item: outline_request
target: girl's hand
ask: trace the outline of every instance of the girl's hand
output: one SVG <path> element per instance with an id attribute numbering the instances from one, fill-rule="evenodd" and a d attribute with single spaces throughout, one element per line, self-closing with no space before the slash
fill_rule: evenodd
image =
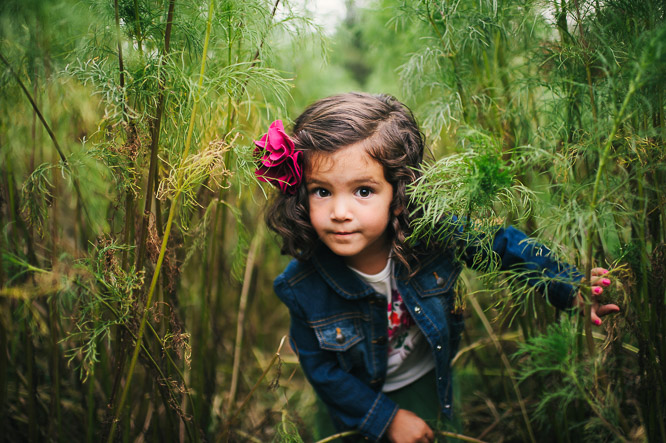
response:
<path id="1" fill-rule="evenodd" d="M 608 270 L 601 268 L 593 268 L 591 271 L 591 290 L 592 294 L 591 317 L 592 323 L 598 326 L 602 323 L 601 317 L 608 314 L 619 312 L 620 308 L 615 304 L 608 304 L 602 305 L 597 300 L 598 296 L 603 293 L 603 289 L 611 285 L 611 280 L 604 275 L 608 273 Z M 583 297 L 580 292 L 574 301 L 573 305 L 582 311 L 585 304 Z"/>
<path id="2" fill-rule="evenodd" d="M 392 443 L 429 443 L 434 441 L 434 434 L 432 430 L 425 421 L 412 412 L 404 409 L 399 409 L 388 428 L 387 432 L 387 436 Z"/>

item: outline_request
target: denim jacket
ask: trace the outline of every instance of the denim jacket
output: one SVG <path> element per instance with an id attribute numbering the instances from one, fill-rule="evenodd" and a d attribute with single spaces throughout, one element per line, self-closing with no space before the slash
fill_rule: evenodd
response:
<path id="1" fill-rule="evenodd" d="M 276 293 L 289 309 L 291 318 L 290 339 L 306 376 L 317 393 L 327 406 L 335 424 L 340 430 L 357 429 L 368 439 L 378 441 L 385 432 L 399 407 L 382 392 L 387 368 L 388 343 L 387 300 L 378 294 L 347 267 L 342 259 L 321 243 L 312 258 L 306 261 L 293 260 L 274 283 Z M 396 263 L 395 273 L 398 289 L 405 305 L 431 347 L 434 356 L 438 397 L 443 413 L 450 417 L 452 400 L 450 361 L 457 351 L 463 326 L 463 319 L 454 308 L 454 286 L 463 266 L 451 250 L 446 250 L 428 255 L 421 261 L 418 273 L 410 278 L 400 264 Z M 542 275 L 553 278 L 547 286 L 548 300 L 558 308 L 569 308 L 577 290 L 568 282 L 566 278 L 579 279 L 580 275 L 572 268 L 554 260 L 545 247 L 527 241 L 526 235 L 517 229 L 510 227 L 496 232 L 491 248 L 500 260 L 501 269 L 520 268 L 534 273 L 533 284 L 543 284 Z M 462 254 L 462 261 L 473 266 L 474 248 Z"/>

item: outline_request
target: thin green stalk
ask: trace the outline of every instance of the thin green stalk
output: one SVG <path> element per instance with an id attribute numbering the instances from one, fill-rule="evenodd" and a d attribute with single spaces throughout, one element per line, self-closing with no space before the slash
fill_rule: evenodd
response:
<path id="1" fill-rule="evenodd" d="M 0 289 L 5 286 L 5 275 L 2 256 L 2 251 L 7 250 L 5 242 L 4 233 L 0 231 Z M 6 222 L 4 219 L 4 211 L 0 211 L 0 226 L 7 226 Z M 4 171 L 0 170 L 0 175 L 4 175 Z M 0 396 L 0 402 L 2 402 L 2 396 Z M 0 407 L 0 414 L 2 413 L 1 406 Z M 2 326 L 0 321 L 0 323 L 0 329 Z M 0 198 L 2 195 L 0 192 Z M 0 391 L 2 388 L 0 385 Z M 0 377 L 2 377 L 1 373 Z M 0 348 L 1 349 L 5 348 Z"/>
<path id="2" fill-rule="evenodd" d="M 68 162 L 50 126 L 46 121 L 30 93 L 26 88 L 21 79 L 1 52 L 0 53 L 0 59 L 7 67 L 12 75 L 19 85 L 31 104 L 35 113 L 36 113 L 48 133 L 61 160 L 66 167 L 68 167 Z"/>
<path id="3" fill-rule="evenodd" d="M 640 295 L 638 305 L 639 318 L 650 319 L 650 321 L 641 322 L 643 327 L 642 335 L 647 338 L 641 345 L 647 355 L 645 371 L 647 373 L 643 380 L 644 389 L 654 403 L 645 405 L 643 413 L 650 416 L 645 420 L 652 435 L 659 433 L 660 440 L 666 441 L 666 426 L 663 419 L 664 414 L 663 403 L 660 398 L 664 391 L 664 381 L 657 366 L 660 362 L 656 354 L 660 348 L 658 344 L 662 339 L 662 332 L 656 330 L 659 324 L 656 310 L 660 308 L 657 303 L 651 303 L 650 290 L 656 290 L 648 286 L 650 267 L 647 252 L 645 225 L 648 205 L 641 179 L 637 179 L 639 201 L 642 202 L 641 215 L 636 225 L 638 233 L 636 241 L 640 246 L 638 289 Z"/>
<path id="4" fill-rule="evenodd" d="M 227 121 L 227 129 L 224 139 L 231 131 L 232 126 L 235 119 L 236 111 L 236 107 L 232 105 L 232 97 L 230 93 L 228 100 L 228 108 L 230 111 Z M 259 56 L 264 44 L 267 34 L 264 34 L 254 55 L 250 68 L 251 70 L 259 61 Z M 239 98 L 244 93 L 249 77 L 243 83 L 241 87 L 235 95 Z M 271 15 L 271 21 L 275 16 L 276 12 L 280 2 L 280 0 L 275 0 Z M 231 64 L 232 49 L 231 38 L 229 38 L 228 57 L 228 63 Z M 228 151 L 225 155 L 225 164 L 229 164 L 228 161 L 232 151 Z M 229 35 L 231 35 L 232 26 L 229 26 Z M 240 45 L 240 39 L 239 41 L 239 47 Z"/>
<path id="5" fill-rule="evenodd" d="M 346 431 L 334 434 L 323 439 L 319 440 L 314 443 L 329 443 L 335 441 L 339 439 L 343 439 L 350 436 L 357 435 L 359 431 L 352 430 L 354 431 Z"/>
<path id="6" fill-rule="evenodd" d="M 583 50 L 583 62 L 585 67 L 587 84 L 593 120 L 596 124 L 597 121 L 597 109 L 595 101 L 594 92 L 592 81 L 590 63 L 589 46 L 584 34 L 584 25 L 581 16 L 579 0 L 573 0 L 574 6 L 576 10 L 576 20 L 580 35 L 581 46 Z"/>
<path id="7" fill-rule="evenodd" d="M 87 386 L 86 399 L 86 408 L 87 412 L 86 421 L 86 443 L 93 443 L 94 439 L 95 431 L 95 412 L 94 395 L 95 375 L 94 368 L 92 368 L 87 380 L 86 381 Z"/>
<path id="8" fill-rule="evenodd" d="M 468 294 L 468 300 L 472 305 L 499 354 L 506 369 L 511 382 L 519 404 L 527 432 L 532 443 L 535 443 L 536 441 L 527 412 L 525 404 L 519 388 L 511 365 L 503 350 L 497 337 L 493 331 L 491 325 L 475 297 L 471 294 Z"/>
<path id="9" fill-rule="evenodd" d="M 4 351 L 0 353 L 0 429 L 7 429 L 8 424 L 7 421 L 8 416 L 7 411 L 8 402 L 7 397 L 7 384 L 8 354 L 5 350 L 7 349 L 7 333 L 4 321 L 0 321 L 0 349 Z M 3 301 L 3 311 L 5 308 L 5 304 Z M 0 289 L 2 286 L 2 282 L 0 282 Z"/>
<path id="10" fill-rule="evenodd" d="M 49 301 L 49 327 L 51 342 L 51 357 L 49 366 L 51 382 L 51 401 L 49 419 L 49 432 L 51 441 L 58 441 L 62 433 L 62 422 L 61 407 L 60 388 L 61 384 L 60 375 L 60 357 L 58 331 L 56 321 L 59 315 L 57 307 L 56 297 L 52 296 Z"/>
<path id="11" fill-rule="evenodd" d="M 181 382 L 185 385 L 184 388 L 189 395 L 191 390 L 187 388 L 184 375 L 166 348 L 166 345 L 155 329 L 152 324 L 148 322 L 147 326 L 157 341 L 159 342 L 160 348 L 164 349 L 164 354 L 178 375 Z M 142 350 L 146 355 L 147 360 L 152 364 L 154 368 L 159 374 L 163 380 L 167 380 L 166 374 L 163 373 L 155 358 L 147 347 L 142 344 Z M 121 316 L 109 302 L 101 297 L 93 291 L 88 291 L 92 294 L 97 297 L 98 301 L 112 313 L 115 318 L 119 320 Z M 122 327 L 132 339 L 137 340 L 137 336 L 133 332 L 126 323 L 122 323 Z M 83 290 L 89 290 L 85 286 L 79 285 Z"/>
<path id="12" fill-rule="evenodd" d="M 144 201 L 144 210 L 142 216 L 142 222 L 140 230 L 138 250 L 136 258 L 136 263 L 137 269 L 142 269 L 146 250 L 147 235 L 149 216 L 154 193 L 158 164 L 158 155 L 161 123 L 165 102 L 165 86 L 158 72 L 158 86 L 159 90 L 156 113 L 154 118 L 151 122 L 151 139 L 149 171 L 146 187 L 146 191 Z M 165 39 L 161 65 L 163 68 L 166 64 L 166 58 L 170 50 L 170 42 L 175 4 L 175 0 L 170 0 L 167 16 L 167 23 L 165 31 Z"/>
<path id="13" fill-rule="evenodd" d="M 0 51 L 0 59 L 7 67 L 14 78 L 17 82 L 32 106 L 34 111 L 37 115 L 47 131 L 64 166 L 70 174 L 75 191 L 76 192 L 78 201 L 86 215 L 88 223 L 92 226 L 93 222 L 84 203 L 77 178 L 73 174 L 68 162 L 50 126 L 46 121 L 37 105 L 36 104 L 30 92 L 26 88 L 21 79 Z"/>
<path id="14" fill-rule="evenodd" d="M 217 361 L 215 352 L 208 352 L 209 346 L 209 340 L 212 328 L 211 322 L 212 290 L 216 260 L 216 254 L 219 244 L 215 241 L 210 241 L 206 250 L 201 268 L 202 286 L 200 294 L 200 303 L 197 358 L 199 366 L 199 386 L 197 400 L 197 410 L 202 411 L 205 403 L 206 409 L 210 408 L 212 395 L 215 390 L 216 382 L 214 375 Z M 208 234 L 213 240 L 217 232 L 217 225 L 221 204 L 222 193 L 224 188 L 220 188 L 218 200 L 214 202 L 215 206 L 212 223 Z M 204 413 L 201 418 L 206 421 L 201 426 L 206 427 L 208 423 L 207 417 L 211 414 Z"/>
<path id="15" fill-rule="evenodd" d="M 436 431 L 436 434 L 439 435 L 443 436 L 447 438 L 451 438 L 463 441 L 475 443 L 484 443 L 484 441 L 482 440 L 471 437 L 461 434 L 445 431 Z"/>
<path id="16" fill-rule="evenodd" d="M 38 432 L 39 427 L 37 417 L 37 396 L 35 366 L 34 346 L 32 339 L 31 327 L 28 318 L 24 321 L 25 335 L 25 343 L 27 374 L 27 386 L 28 396 L 27 400 L 28 414 L 28 442 L 35 443 L 38 441 Z M 29 299 L 23 303 L 32 303 Z"/>
<path id="17" fill-rule="evenodd" d="M 598 197 L 601 178 L 604 172 L 610 153 L 614 139 L 627 107 L 641 80 L 643 64 L 641 64 L 635 77 L 630 82 L 628 91 L 619 110 L 614 119 L 612 129 L 607 139 L 599 160 L 590 203 L 589 208 L 595 219 L 597 207 L 599 201 Z M 590 228 L 587 232 L 586 237 L 586 243 L 587 249 L 585 273 L 586 282 L 591 282 L 591 271 L 593 264 L 594 241 L 596 237 L 596 231 Z M 587 347 L 591 357 L 596 356 L 596 351 L 592 337 L 591 322 L 591 304 L 586 301 L 584 309 L 584 328 L 587 338 Z M 589 289 L 585 294 L 589 301 Z M 593 226 L 592 222 L 589 226 Z"/>
<path id="18" fill-rule="evenodd" d="M 575 373 L 570 373 L 569 376 L 574 382 L 575 387 L 580 393 L 586 402 L 601 421 L 620 441 L 627 441 L 625 436 L 614 426 L 604 417 L 602 411 L 598 408 L 597 404 L 597 400 L 590 395 L 585 389 L 578 379 Z"/>
<path id="19" fill-rule="evenodd" d="M 138 4 L 138 0 L 134 0 L 135 25 L 135 30 L 137 41 L 138 50 L 141 56 L 143 54 L 142 43 L 142 33 L 140 25 L 140 20 Z"/>
<path id="20" fill-rule="evenodd" d="M 128 394 L 136 364 L 141 347 L 143 336 L 146 326 L 148 313 L 150 308 L 166 251 L 167 245 L 176 211 L 178 204 L 178 199 L 182 191 L 181 185 L 183 180 L 182 175 L 180 175 L 173 200 L 171 205 L 160 251 L 151 282 L 142 316 L 134 350 L 130 363 L 126 381 L 115 415 L 107 441 L 112 443 L 118 419 Z M 189 154 L 196 114 L 204 77 L 206 60 L 211 31 L 212 20 L 214 8 L 214 0 L 210 0 L 209 5 L 208 17 L 202 57 L 201 67 L 197 91 L 197 95 L 193 104 L 185 145 L 181 161 L 185 161 Z"/>
<path id="21" fill-rule="evenodd" d="M 122 50 L 122 46 L 119 15 L 118 0 L 114 0 L 114 9 L 115 15 L 116 33 L 119 67 L 119 85 L 121 90 L 122 96 L 121 100 L 122 104 L 123 119 L 125 119 L 126 111 L 125 79 L 123 55 Z"/>
<path id="22" fill-rule="evenodd" d="M 258 387 L 275 363 L 280 357 L 281 350 L 288 336 L 283 336 L 278 347 L 278 348 L 273 357 L 265 369 L 260 377 L 250 391 L 246 396 L 238 408 L 230 418 L 227 423 L 224 430 L 218 437 L 217 442 L 221 441 L 226 435 L 226 440 L 228 441 L 231 427 Z"/>
<path id="23" fill-rule="evenodd" d="M 131 126 L 127 131 L 128 139 L 133 136 L 131 127 L 133 123 L 128 121 L 126 109 L 126 102 L 127 100 L 125 86 L 125 77 L 120 25 L 118 0 L 114 0 L 114 7 L 117 45 L 118 51 L 119 75 L 119 84 L 122 95 L 122 114 L 123 120 Z M 125 202 L 125 215 L 124 238 L 124 244 L 130 244 L 130 226 L 134 224 L 133 214 L 134 210 L 133 203 L 133 196 L 130 191 L 126 191 Z M 126 248 L 122 253 L 121 263 L 122 269 L 126 271 L 129 265 L 128 256 L 129 252 Z M 138 15 L 137 20 L 138 23 Z"/>
<path id="24" fill-rule="evenodd" d="M 9 237 L 14 240 L 13 251 L 22 251 L 24 247 L 19 244 L 19 240 L 18 231 L 22 232 L 27 250 L 27 257 L 30 265 L 37 265 L 37 258 L 32 238 L 22 219 L 19 214 L 19 204 L 17 200 L 15 179 L 12 159 L 7 152 L 5 159 L 6 171 L 4 175 L 8 197 L 8 206 L 12 224 L 12 228 L 17 228 L 13 235 Z"/>
<path id="25" fill-rule="evenodd" d="M 449 45 L 452 49 L 448 55 L 451 60 L 457 91 L 459 97 L 463 115 L 463 121 L 467 123 L 468 114 L 464 89 L 459 74 L 460 69 L 458 65 L 457 54 L 457 49 L 453 42 L 449 41 Z M 429 2 L 426 2 L 428 20 L 432 28 L 437 35 L 441 43 L 443 48 L 447 47 L 444 37 L 438 28 L 429 9 Z M 445 21 L 446 19 L 445 14 L 440 11 L 440 14 Z"/>
<path id="26" fill-rule="evenodd" d="M 158 342 L 160 349 L 163 349 L 163 353 L 179 377 L 180 382 L 183 383 L 183 388 L 189 400 L 193 405 L 190 390 L 187 386 L 184 375 L 166 348 L 166 344 L 154 328 L 149 322 L 147 324 L 148 328 Z M 166 387 L 169 377 L 163 371 L 161 366 L 157 361 L 153 354 L 148 347 L 142 343 L 141 348 L 144 357 L 162 381 Z M 120 320 L 121 316 L 111 304 L 106 300 L 99 296 L 96 292 L 88 290 L 84 285 L 78 285 L 83 289 L 94 295 L 98 300 L 116 319 Z M 198 435 L 191 430 L 188 422 L 185 418 L 181 416 L 182 420 L 185 424 L 190 441 L 198 441 Z M 119 326 L 127 335 L 136 341 L 137 337 L 129 327 L 127 323 L 120 323 Z M 165 408 L 171 408 L 170 403 L 175 403 L 176 399 L 168 389 L 169 396 L 165 396 L 164 392 L 160 390 L 161 395 L 165 398 L 169 397 L 170 401 L 165 401 Z M 196 415 L 194 410 L 193 412 L 194 422 L 196 422 Z M 88 414 L 94 414 L 94 408 Z M 90 376 L 95 376 L 93 371 Z"/>
<path id="27" fill-rule="evenodd" d="M 247 258 L 246 263 L 237 319 L 236 337 L 234 351 L 234 355 L 231 385 L 227 405 L 227 410 L 230 411 L 235 399 L 239 376 L 244 326 L 244 321 L 247 308 L 247 302 L 249 294 L 249 289 L 252 278 L 257 251 L 263 239 L 264 229 L 263 224 L 260 224 L 258 229 L 251 243 Z"/>

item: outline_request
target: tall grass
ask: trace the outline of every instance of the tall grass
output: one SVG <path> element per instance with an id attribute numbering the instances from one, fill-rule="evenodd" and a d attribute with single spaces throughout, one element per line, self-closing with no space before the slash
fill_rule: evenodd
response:
<path id="1" fill-rule="evenodd" d="M 587 305 L 578 329 L 568 330 L 577 340 L 565 335 L 575 359 L 552 360 L 563 351 L 551 347 L 548 336 L 562 334 L 563 329 L 529 327 L 538 310 L 533 293 L 510 274 L 493 272 L 485 277 L 502 301 L 497 304 L 499 318 L 524 317 L 520 324 L 527 341 L 519 346 L 519 372 L 524 384 L 532 382 L 532 414 L 539 419 L 539 431 L 544 432 L 581 426 L 585 438 L 663 441 L 666 409 L 663 387 L 665 373 L 663 323 L 666 295 L 663 284 L 650 279 L 650 275 L 663 274 L 664 216 L 664 116 L 665 11 L 662 3 L 561 1 L 555 2 L 423 2 L 403 10 L 402 17 L 430 28 L 430 36 L 400 71 L 423 114 L 426 128 L 436 139 L 446 127 L 445 143 L 454 133 L 457 143 L 447 148 L 457 154 L 429 165 L 414 193 L 426 216 L 418 224 L 428 231 L 446 213 L 463 214 L 479 228 L 498 223 L 515 223 L 551 247 L 559 257 L 575 265 L 586 275 L 580 290 L 589 301 L 590 268 L 597 266 L 609 267 L 618 286 L 604 292 L 604 300 L 619 303 L 623 313 L 605 322 L 606 344 L 595 342 Z M 618 344 L 624 342 L 636 347 L 639 355 L 628 355 Z M 488 157 L 488 139 L 495 140 L 495 157 Z M 480 167 L 478 161 L 491 158 L 500 165 Z M 564 399 L 567 407 L 550 416 L 558 401 Z M 429 102 L 420 99 L 423 90 L 436 99 Z M 577 322 L 578 318 L 563 317 L 558 322 Z M 584 378 L 572 375 L 584 370 L 591 371 Z M 571 378 L 569 385 L 560 382 L 563 374 Z M 485 134 L 485 138 L 467 136 L 470 132 Z M 546 348 L 532 353 L 537 343 Z M 586 353 L 578 346 L 584 339 Z"/>
<path id="2" fill-rule="evenodd" d="M 210 2 L 204 12 L 196 2 L 137 0 L 94 1 L 87 5 L 65 0 L 54 2 L 5 2 L 0 9 L 3 28 L 0 50 L 2 57 L 2 198 L 10 203 L 2 206 L 2 328 L 3 362 L 2 379 L 3 426 L 9 439 L 26 440 L 208 440 L 224 428 L 241 431 L 251 425 L 245 420 L 227 421 L 238 406 L 229 389 L 231 368 L 246 364 L 251 355 L 239 340 L 234 364 L 227 334 L 237 329 L 232 315 L 242 291 L 246 306 L 258 264 L 245 260 L 246 239 L 258 225 L 255 198 L 264 198 L 253 178 L 252 142 L 270 117 L 284 108 L 290 81 L 270 65 L 272 40 L 311 26 L 277 1 Z M 255 381 L 235 378 L 236 391 L 245 394 Z M 29 140 L 38 147 L 28 156 L 19 144 Z M 245 376 L 259 378 L 263 369 L 252 366 Z M 241 317 L 238 330 L 248 328 Z M 275 349 L 280 337 L 267 347 Z"/>
<path id="3" fill-rule="evenodd" d="M 603 292 L 604 300 L 620 304 L 622 312 L 595 328 L 584 317 L 561 313 L 541 302 L 543 296 L 514 274 L 495 270 L 491 261 L 482 280 L 465 273 L 456 306 L 467 318 L 464 347 L 454 361 L 462 393 L 463 434 L 487 441 L 665 441 L 666 324 L 665 117 L 666 32 L 664 2 L 562 0 L 554 1 L 382 1 L 351 9 L 330 58 L 337 64 L 323 74 L 310 59 L 327 48 L 312 43 L 315 27 L 283 0 L 185 2 L 148 0 L 78 1 L 7 0 L 0 4 L 0 426 L 7 440 L 164 441 L 308 441 L 314 396 L 281 338 L 287 333 L 287 312 L 272 295 L 271 280 L 287 262 L 260 226 L 264 194 L 253 178 L 252 139 L 265 131 L 267 121 L 297 113 L 305 103 L 344 84 L 346 89 L 391 90 L 412 106 L 431 143 L 423 178 L 411 191 L 426 217 L 417 221 L 416 236 L 426 236 L 442 215 L 453 212 L 467 219 L 470 230 L 485 233 L 498 224 L 516 224 L 588 276 L 593 265 L 608 267 L 615 284 Z M 580 289 L 587 298 L 590 286 L 583 281 Z"/>

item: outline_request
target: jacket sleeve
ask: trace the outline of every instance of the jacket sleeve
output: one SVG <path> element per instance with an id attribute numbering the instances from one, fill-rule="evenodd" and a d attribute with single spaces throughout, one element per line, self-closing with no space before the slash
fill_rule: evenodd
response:
<path id="1" fill-rule="evenodd" d="M 347 430 L 356 429 L 365 437 L 372 441 L 378 441 L 385 432 L 398 409 L 398 405 L 381 392 L 376 392 L 353 375 L 343 370 L 339 364 L 334 352 L 321 349 L 314 331 L 308 324 L 295 299 L 292 288 L 279 276 L 275 282 L 274 287 L 277 295 L 289 308 L 291 320 L 290 335 L 291 344 L 298 356 L 301 365 L 307 378 L 321 399 L 328 407 L 336 426 L 340 429 Z"/>
<path id="2" fill-rule="evenodd" d="M 531 239 L 523 232 L 513 227 L 497 229 L 492 244 L 492 250 L 499 258 L 500 269 L 520 272 L 527 283 L 543 292 L 554 306 L 560 309 L 569 309 L 577 292 L 577 284 L 583 277 L 575 267 L 557 260 L 549 249 Z M 479 247 L 477 242 L 474 242 L 464 250 L 463 257 L 467 265 L 477 269 Z"/>

